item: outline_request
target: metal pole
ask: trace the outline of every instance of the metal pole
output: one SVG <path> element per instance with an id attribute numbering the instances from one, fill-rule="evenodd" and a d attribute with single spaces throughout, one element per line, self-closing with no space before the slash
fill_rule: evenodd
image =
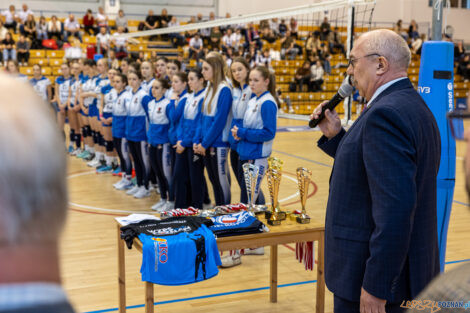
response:
<path id="1" fill-rule="evenodd" d="M 432 3 L 432 25 L 431 36 L 431 40 L 436 41 L 441 41 L 442 39 L 442 31 L 443 9 L 443 0 L 433 0 Z"/>
<path id="2" fill-rule="evenodd" d="M 354 40 L 354 29 L 355 19 L 354 21 L 355 13 L 355 9 L 354 5 L 350 5 L 348 9 L 348 24 L 347 28 L 348 34 L 348 40 L 346 48 L 347 50 L 347 55 L 349 59 L 349 54 L 352 49 Z M 344 118 L 347 126 L 351 122 L 351 118 L 352 96 L 350 96 L 344 100 L 344 108 L 345 116 Z"/>

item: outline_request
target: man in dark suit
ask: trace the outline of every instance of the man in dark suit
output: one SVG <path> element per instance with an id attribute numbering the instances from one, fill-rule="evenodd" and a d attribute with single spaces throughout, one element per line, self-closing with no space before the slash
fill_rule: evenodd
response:
<path id="1" fill-rule="evenodd" d="M 347 72 L 361 96 L 368 100 L 366 108 L 347 132 L 341 126 L 340 120 L 336 112 L 326 111 L 326 118 L 318 125 L 324 135 L 318 142 L 318 146 L 335 160 L 330 179 L 330 189 L 326 215 L 325 254 L 325 278 L 327 286 L 334 294 L 334 312 L 341 313 L 355 312 L 368 313 L 401 312 L 400 302 L 414 298 L 439 272 L 439 263 L 437 238 L 436 195 L 436 181 L 440 158 L 440 136 L 434 117 L 407 77 L 407 70 L 410 60 L 410 52 L 406 42 L 399 36 L 390 30 L 376 30 L 364 34 L 357 40 L 350 54 L 350 60 Z M 317 118 L 322 108 L 317 108 L 310 118 Z"/>
<path id="2" fill-rule="evenodd" d="M 58 249 L 58 241 L 66 218 L 67 204 L 66 162 L 62 137 L 47 104 L 42 101 L 29 84 L 21 82 L 16 78 L 0 74 L 0 293 L 0 313 L 74 313 L 60 284 Z"/>

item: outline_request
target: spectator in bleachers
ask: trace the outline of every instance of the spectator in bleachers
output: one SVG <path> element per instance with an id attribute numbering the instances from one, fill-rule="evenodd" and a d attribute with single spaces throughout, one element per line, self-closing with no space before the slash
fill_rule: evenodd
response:
<path id="1" fill-rule="evenodd" d="M 34 42 L 36 39 L 37 32 L 36 23 L 33 15 L 31 13 L 30 15 L 28 15 L 27 19 L 24 23 L 23 26 L 21 33 L 25 35 L 31 42 Z"/>
<path id="2" fill-rule="evenodd" d="M 408 36 L 411 40 L 416 39 L 418 39 L 420 36 L 418 30 L 418 26 L 415 20 L 411 20 L 408 30 Z"/>
<path id="3" fill-rule="evenodd" d="M 248 52 L 247 51 L 244 55 L 245 60 L 247 61 L 250 66 L 250 68 L 253 68 L 255 65 L 255 60 L 252 55 Z"/>
<path id="4" fill-rule="evenodd" d="M 209 42 L 210 38 L 211 30 L 211 28 L 203 28 L 201 29 L 200 30 L 200 35 L 203 41 L 208 42 Z M 198 13 L 198 22 L 206 22 L 206 20 L 204 20 L 200 19 L 200 17 Z"/>
<path id="5" fill-rule="evenodd" d="M 267 41 L 267 42 L 271 44 L 275 42 L 277 40 L 277 36 L 276 35 L 272 29 L 268 27 L 263 30 L 263 39 Z"/>
<path id="6" fill-rule="evenodd" d="M 284 36 L 288 29 L 286 23 L 285 24 L 285 19 L 281 19 L 281 22 L 280 22 L 278 27 L 279 35 Z"/>
<path id="7" fill-rule="evenodd" d="M 328 39 L 328 43 L 329 49 L 331 54 L 335 54 L 335 50 L 339 50 L 346 58 L 346 53 L 344 45 L 342 42 L 340 34 L 338 32 L 338 27 L 335 27 L 334 31 L 330 31 L 330 32 L 327 39 Z"/>
<path id="8" fill-rule="evenodd" d="M 262 45 L 258 31 L 254 27 L 253 23 L 248 23 L 245 33 L 245 48 L 247 48 L 253 44 L 257 44 L 257 49 L 262 49 Z"/>
<path id="9" fill-rule="evenodd" d="M 5 20 L 4 24 L 5 28 L 6 28 L 13 31 L 15 33 L 16 33 L 17 25 L 18 13 L 17 15 L 15 7 L 14 5 L 10 5 L 8 10 L 4 10 L 1 14 L 4 16 Z"/>
<path id="10" fill-rule="evenodd" d="M 168 34 L 168 37 L 174 46 L 179 47 L 179 46 L 183 46 L 186 44 L 184 36 L 179 33 L 175 32 L 176 33 L 172 33 Z M 175 27 L 180 25 L 180 24 L 177 20 L 176 16 L 173 16 L 169 23 L 168 22 L 168 27 Z"/>
<path id="11" fill-rule="evenodd" d="M 463 43 L 463 41 L 458 41 L 458 42 L 454 44 L 454 60 L 455 62 L 459 62 L 465 55 L 465 49 Z"/>
<path id="12" fill-rule="evenodd" d="M 230 38 L 231 40 L 232 46 L 234 49 L 234 51 L 238 51 L 242 46 L 241 42 L 242 36 L 241 30 L 240 28 L 236 28 L 234 33 L 232 34 Z"/>
<path id="13" fill-rule="evenodd" d="M 64 40 L 67 41 L 70 36 L 73 36 L 78 38 L 81 43 L 82 39 L 80 31 L 80 26 L 78 22 L 73 14 L 70 14 L 68 18 L 65 20 L 64 25 Z"/>
<path id="14" fill-rule="evenodd" d="M 18 12 L 18 17 L 21 23 L 24 24 L 27 20 L 29 15 L 33 15 L 33 19 L 34 18 L 34 14 L 33 11 L 30 10 L 26 4 L 23 4 L 22 6 L 22 10 Z"/>
<path id="15" fill-rule="evenodd" d="M 271 68 L 271 58 L 270 54 L 269 49 L 265 48 L 266 49 L 263 49 L 262 53 L 258 53 L 256 59 L 256 65 L 259 66 L 264 66 L 269 69 Z"/>
<path id="16" fill-rule="evenodd" d="M 8 30 L 4 25 L 3 21 L 0 18 L 0 41 L 4 39 Z"/>
<path id="17" fill-rule="evenodd" d="M 279 35 L 279 22 L 278 18 L 274 18 L 270 20 L 269 21 L 269 27 L 277 37 L 278 33 Z"/>
<path id="18" fill-rule="evenodd" d="M 232 61 L 235 57 L 232 47 L 228 47 L 223 55 L 225 57 L 225 61 L 226 61 L 228 67 L 230 67 Z"/>
<path id="19" fill-rule="evenodd" d="M 310 92 L 310 80 L 311 76 L 310 63 L 309 61 L 304 61 L 304 62 L 301 67 L 300 67 L 296 70 L 294 78 L 295 82 L 291 82 L 289 85 L 289 90 L 290 92 L 294 92 L 298 91 L 303 92 L 303 86 L 306 85 Z"/>
<path id="20" fill-rule="evenodd" d="M 327 17 L 325 16 L 323 21 L 321 25 L 320 26 L 320 30 L 321 40 L 326 40 L 331 30 L 331 27 Z"/>
<path id="21" fill-rule="evenodd" d="M 195 58 L 199 63 L 199 59 L 200 59 L 204 57 L 203 46 L 203 41 L 199 33 L 196 33 L 194 37 L 190 39 L 189 46 L 189 58 Z"/>
<path id="22" fill-rule="evenodd" d="M 290 20 L 290 26 L 289 24 L 291 35 L 292 36 L 296 39 L 298 39 L 298 28 L 297 21 L 293 16 Z"/>
<path id="23" fill-rule="evenodd" d="M 401 36 L 406 40 L 408 39 L 408 35 L 406 31 L 403 29 L 402 25 L 402 21 L 403 20 L 399 19 L 396 24 L 395 24 L 393 29 L 395 33 L 396 33 Z"/>
<path id="24" fill-rule="evenodd" d="M 320 61 L 316 60 L 311 66 L 310 71 L 311 71 L 311 75 L 309 87 L 309 91 L 312 92 L 316 92 L 321 91 L 321 86 L 325 80 L 323 79 L 324 71 Z"/>
<path id="25" fill-rule="evenodd" d="M 191 38 L 199 31 L 195 30 L 190 30 L 185 32 L 185 37 L 187 38 Z M 189 22 L 188 20 L 188 24 L 195 23 L 197 23 L 196 17 L 195 16 L 191 16 Z"/>
<path id="26" fill-rule="evenodd" d="M 163 28 L 168 27 L 168 25 L 172 19 L 172 17 L 170 14 L 169 16 L 166 8 L 162 9 L 161 14 L 159 17 L 159 28 Z"/>
<path id="27" fill-rule="evenodd" d="M 103 8 L 104 7 L 99 7 L 98 10 L 98 12 L 96 16 L 96 24 L 98 29 L 100 29 L 102 27 L 108 28 L 108 22 L 109 18 L 106 14 Z"/>
<path id="28" fill-rule="evenodd" d="M 107 32 L 107 28 L 103 26 L 101 28 L 100 26 L 100 31 L 96 37 L 97 41 L 97 45 L 99 45 L 100 49 L 100 53 L 104 55 L 107 55 L 107 53 L 110 47 L 110 36 Z"/>
<path id="29" fill-rule="evenodd" d="M 108 56 L 110 67 L 110 68 L 115 69 L 119 69 L 119 61 L 116 56 L 116 54 L 114 50 L 110 49 L 108 52 Z"/>
<path id="30" fill-rule="evenodd" d="M 83 18 L 83 22 L 84 32 L 89 35 L 93 36 L 96 34 L 95 29 L 95 20 L 93 16 L 92 11 L 91 9 L 87 9 L 87 11 Z"/>
<path id="31" fill-rule="evenodd" d="M 16 55 L 15 42 L 10 32 L 6 33 L 5 37 L 2 41 L 3 51 L 3 55 L 4 65 L 6 66 L 8 60 L 12 60 L 16 61 Z"/>
<path id="32" fill-rule="evenodd" d="M 37 33 L 36 37 L 38 40 L 38 41 L 42 42 L 42 40 L 47 39 L 48 39 L 47 26 L 46 18 L 43 16 L 41 16 L 39 21 L 37 25 Z"/>
<path id="33" fill-rule="evenodd" d="M 53 15 L 47 25 L 47 28 L 48 38 L 53 39 L 54 37 L 58 40 L 61 40 L 62 38 L 62 25 L 60 21 L 58 20 L 57 16 Z"/>
<path id="34" fill-rule="evenodd" d="M 216 26 L 211 29 L 210 40 L 210 42 L 209 42 L 211 50 L 215 50 L 214 49 L 218 51 L 221 49 L 221 42 L 222 34 L 218 26 Z"/>
<path id="35" fill-rule="evenodd" d="M 137 39 L 118 37 L 124 33 L 124 27 L 120 26 L 119 26 L 116 31 L 110 39 L 111 39 L 111 41 L 114 45 L 114 50 L 116 53 L 116 57 L 120 60 L 126 57 L 128 53 L 127 49 L 127 45 L 128 43 L 132 44 L 136 44 L 138 43 Z"/>
<path id="36" fill-rule="evenodd" d="M 457 72 L 458 74 L 463 76 L 465 82 L 467 82 L 470 78 L 470 56 L 469 54 L 465 54 L 463 58 L 460 61 L 457 68 Z"/>
<path id="37" fill-rule="evenodd" d="M 425 34 L 421 34 L 420 37 L 412 41 L 411 46 L 411 51 L 412 53 L 417 55 L 421 55 L 421 51 L 422 45 L 426 39 L 426 35 Z"/>
<path id="38" fill-rule="evenodd" d="M 116 29 L 121 26 L 122 27 L 124 28 L 124 32 L 127 33 L 128 31 L 128 21 L 126 16 L 125 15 L 123 10 L 121 8 L 118 12 L 118 15 L 115 20 L 115 25 Z"/>
<path id="39" fill-rule="evenodd" d="M 322 48 L 321 52 L 319 55 L 319 57 L 321 61 L 323 64 L 323 66 L 325 73 L 329 75 L 331 72 L 331 56 L 329 52 L 329 49 L 327 45 L 323 45 Z"/>
<path id="40" fill-rule="evenodd" d="M 222 38 L 221 41 L 221 47 L 223 52 L 226 52 L 228 48 L 233 48 L 231 38 L 232 33 L 232 29 L 231 28 L 227 28 L 229 29 L 226 29 L 225 33 Z"/>
<path id="41" fill-rule="evenodd" d="M 321 50 L 321 46 L 320 33 L 317 31 L 310 33 L 309 37 L 307 39 L 305 46 L 306 51 L 307 55 L 307 59 L 311 54 L 317 55 L 319 50 Z"/>
<path id="42" fill-rule="evenodd" d="M 281 45 L 281 59 L 285 60 L 287 56 L 290 60 L 294 60 L 300 52 L 297 46 L 296 47 L 295 39 L 291 34 L 289 30 L 288 30 L 283 38 L 280 39 Z"/>
<path id="43" fill-rule="evenodd" d="M 148 14 L 144 22 L 140 24 L 139 25 L 139 30 L 152 30 L 158 28 L 158 16 L 154 15 L 154 11 L 149 9 Z"/>
<path id="44" fill-rule="evenodd" d="M 30 51 L 30 42 L 27 41 L 25 36 L 22 34 L 20 34 L 18 42 L 16 43 L 17 61 L 18 61 L 20 66 L 27 66 L 27 64 L 29 60 L 30 54 L 29 49 Z"/>

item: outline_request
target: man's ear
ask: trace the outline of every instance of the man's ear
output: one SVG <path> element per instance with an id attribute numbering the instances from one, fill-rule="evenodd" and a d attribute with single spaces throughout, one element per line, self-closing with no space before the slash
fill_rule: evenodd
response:
<path id="1" fill-rule="evenodd" d="M 385 73 L 389 70 L 389 67 L 390 65 L 388 61 L 385 57 L 381 56 L 378 57 L 377 69 L 376 67 L 377 74 L 381 75 Z"/>

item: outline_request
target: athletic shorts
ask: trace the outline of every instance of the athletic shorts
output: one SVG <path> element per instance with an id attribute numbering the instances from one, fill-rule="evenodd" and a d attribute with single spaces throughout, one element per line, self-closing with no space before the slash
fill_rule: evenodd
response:
<path id="1" fill-rule="evenodd" d="M 103 119 L 107 119 L 113 116 L 111 112 L 103 112 Z M 106 124 L 102 123 L 102 126 L 105 127 L 112 127 L 112 123 L 110 124 Z"/>

